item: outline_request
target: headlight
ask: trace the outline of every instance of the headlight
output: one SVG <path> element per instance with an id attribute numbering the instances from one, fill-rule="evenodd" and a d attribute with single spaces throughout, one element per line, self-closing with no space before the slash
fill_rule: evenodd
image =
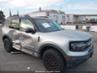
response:
<path id="1" fill-rule="evenodd" d="M 88 42 L 84 41 L 82 42 L 70 42 L 70 51 L 83 51 L 89 48 L 91 44 L 91 42 L 87 41 Z"/>

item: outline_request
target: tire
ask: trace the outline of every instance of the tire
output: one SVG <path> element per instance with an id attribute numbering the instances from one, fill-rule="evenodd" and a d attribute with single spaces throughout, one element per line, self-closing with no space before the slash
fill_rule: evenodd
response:
<path id="1" fill-rule="evenodd" d="M 4 46 L 5 50 L 9 53 L 12 51 L 13 51 L 12 43 L 10 39 L 6 38 L 2 41 L 4 42 Z"/>
<path id="2" fill-rule="evenodd" d="M 44 65 L 47 69 L 49 71 L 60 71 L 60 73 L 62 73 L 64 71 L 65 67 L 65 61 L 61 55 L 60 54 L 60 53 L 55 50 L 50 49 L 46 51 L 45 51 L 42 58 L 44 63 Z"/>

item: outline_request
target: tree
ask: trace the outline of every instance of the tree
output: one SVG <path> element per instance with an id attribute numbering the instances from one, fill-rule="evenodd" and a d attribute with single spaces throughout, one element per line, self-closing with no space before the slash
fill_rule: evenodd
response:
<path id="1" fill-rule="evenodd" d="M 0 23 L 3 23 L 5 20 L 5 16 L 3 12 L 4 11 L 0 11 Z"/>

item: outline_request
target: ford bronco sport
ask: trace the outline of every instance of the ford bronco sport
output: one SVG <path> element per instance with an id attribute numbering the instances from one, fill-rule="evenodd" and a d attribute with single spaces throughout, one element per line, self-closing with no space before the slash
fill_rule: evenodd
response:
<path id="1" fill-rule="evenodd" d="M 70 30 L 64 30 L 55 22 L 47 18 L 39 17 L 32 17 L 28 15 L 21 16 L 17 16 L 13 15 L 15 16 L 8 17 L 5 22 L 5 24 L 2 28 L 2 37 L 4 44 L 5 50 L 8 52 L 10 52 L 14 50 L 14 49 L 19 50 L 32 55 L 36 57 L 38 57 L 42 58 L 44 64 L 47 69 L 47 70 L 54 71 L 62 71 L 67 67 L 69 67 L 80 63 L 88 59 L 92 56 L 93 52 L 92 38 L 90 34 L 85 32 Z"/>

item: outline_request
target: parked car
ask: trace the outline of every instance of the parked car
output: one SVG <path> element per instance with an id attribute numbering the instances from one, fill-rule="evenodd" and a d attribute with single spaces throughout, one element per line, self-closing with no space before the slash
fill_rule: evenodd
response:
<path id="1" fill-rule="evenodd" d="M 61 73 L 67 68 L 65 67 L 70 67 L 80 63 L 88 59 L 92 56 L 93 52 L 92 36 L 88 33 L 79 31 L 69 30 L 63 30 L 60 25 L 59 25 L 55 22 L 47 18 L 37 17 L 31 17 L 27 15 L 23 15 L 25 16 L 12 16 L 7 18 L 3 27 L 2 28 L 2 38 L 4 45 L 6 51 L 9 52 L 13 51 L 14 49 L 19 50 L 32 55 L 36 57 L 38 57 L 42 59 L 44 64 L 47 69 L 47 70 L 54 71 L 61 71 Z"/>

